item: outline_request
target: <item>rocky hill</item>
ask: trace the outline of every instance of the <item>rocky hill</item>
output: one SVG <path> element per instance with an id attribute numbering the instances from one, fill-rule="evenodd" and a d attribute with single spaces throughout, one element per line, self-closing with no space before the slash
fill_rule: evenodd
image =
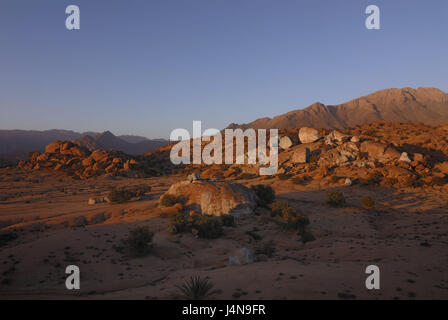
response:
<path id="1" fill-rule="evenodd" d="M 21 160 L 27 159 L 29 153 L 37 151 L 42 152 L 49 143 L 56 141 L 73 141 L 80 146 L 85 147 L 91 151 L 98 149 L 105 150 L 112 149 L 135 155 L 147 153 L 169 143 L 169 140 L 159 139 L 148 139 L 144 137 L 128 135 L 122 136 L 114 136 L 111 132 L 107 131 L 103 133 L 90 132 L 80 133 L 68 130 L 49 130 L 45 131 L 25 130 L 0 130 L 0 164 L 14 164 Z"/>
<path id="2" fill-rule="evenodd" d="M 317 102 L 302 110 L 296 110 L 271 118 L 262 118 L 246 124 L 230 124 L 227 128 L 269 128 L 288 129 L 306 126 L 317 128 L 339 129 L 381 121 L 404 122 L 418 122 L 435 126 L 448 123 L 448 94 L 436 88 L 403 88 L 401 89 L 385 89 L 357 99 L 338 105 L 327 105 Z"/>

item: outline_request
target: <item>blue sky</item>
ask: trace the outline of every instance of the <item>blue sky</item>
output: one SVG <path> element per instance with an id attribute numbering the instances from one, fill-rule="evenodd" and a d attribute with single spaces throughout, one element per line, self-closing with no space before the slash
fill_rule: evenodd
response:
<path id="1" fill-rule="evenodd" d="M 291 110 L 305 107 L 317 101 L 327 104 L 337 104 L 387 87 L 404 87 L 433 86 L 448 92 L 448 0 L 339 0 L 278 0 L 94 0 L 1 0 L 0 5 L 0 129 L 71 129 L 77 131 L 111 131 L 117 134 L 140 134 L 151 138 L 168 137 L 173 128 L 192 128 L 192 120 L 203 120 L 203 128 L 223 128 L 231 122 L 247 122 L 260 117 L 278 115 Z M 65 7 L 71 4 L 79 5 L 81 12 L 81 31 L 68 31 L 65 27 Z M 366 30 L 364 23 L 366 6 L 373 3 L 381 8 L 381 30 Z"/>

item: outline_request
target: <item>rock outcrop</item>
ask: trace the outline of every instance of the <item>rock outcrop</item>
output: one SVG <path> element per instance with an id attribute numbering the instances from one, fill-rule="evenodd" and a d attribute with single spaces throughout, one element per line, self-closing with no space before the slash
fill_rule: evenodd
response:
<path id="1" fill-rule="evenodd" d="M 185 199 L 185 206 L 192 210 L 203 214 L 214 215 L 218 216 L 228 214 L 247 214 L 252 212 L 256 205 L 254 192 L 241 184 L 237 183 L 230 183 L 223 181 L 195 180 L 193 181 L 182 181 L 172 185 L 165 194 Z"/>
<path id="2" fill-rule="evenodd" d="M 307 143 L 312 143 L 320 139 L 321 137 L 320 132 L 316 129 L 308 127 L 304 127 L 299 130 L 299 136 L 300 142 L 304 144 Z"/>

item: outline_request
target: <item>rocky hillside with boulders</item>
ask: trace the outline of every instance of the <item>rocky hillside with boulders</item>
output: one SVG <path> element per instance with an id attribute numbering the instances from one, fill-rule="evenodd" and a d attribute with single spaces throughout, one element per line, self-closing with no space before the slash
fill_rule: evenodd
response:
<path id="1" fill-rule="evenodd" d="M 133 156 L 114 150 L 95 150 L 91 151 L 72 142 L 66 141 L 58 141 L 48 144 L 43 153 L 33 152 L 28 160 L 19 162 L 18 167 L 25 170 L 36 170 L 45 169 L 64 172 L 73 177 L 85 179 L 106 175 L 111 176 L 140 177 L 157 176 L 171 172 L 172 166 L 170 162 L 165 162 L 162 166 L 158 161 L 158 157 Z"/>
<path id="2" fill-rule="evenodd" d="M 448 126 L 433 127 L 422 124 L 379 122 L 340 130 L 317 129 L 305 127 L 279 131 L 279 169 L 275 176 L 265 176 L 264 179 L 293 179 L 294 183 L 305 184 L 312 180 L 322 180 L 352 184 L 357 183 L 365 185 L 378 184 L 397 187 L 420 187 L 429 186 L 436 187 L 446 184 L 448 177 Z M 112 176 L 143 177 L 176 174 L 200 173 L 201 177 L 215 180 L 234 179 L 251 179 L 259 176 L 259 170 L 262 164 L 248 164 L 247 153 L 245 159 L 245 164 L 219 165 L 173 165 L 170 160 L 170 150 L 173 144 L 158 149 L 142 156 L 133 156 L 114 150 L 98 150 L 90 151 L 71 142 L 58 141 L 48 145 L 43 153 L 33 153 L 29 160 L 20 162 L 19 168 L 30 170 L 47 170 L 62 171 L 74 177 L 85 179 L 107 175 Z M 223 145 L 223 158 L 226 149 Z M 203 142 L 202 147 L 210 143 Z"/>

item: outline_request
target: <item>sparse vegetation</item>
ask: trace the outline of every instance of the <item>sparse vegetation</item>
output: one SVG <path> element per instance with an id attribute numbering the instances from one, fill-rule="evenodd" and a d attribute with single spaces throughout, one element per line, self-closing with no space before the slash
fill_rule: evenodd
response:
<path id="1" fill-rule="evenodd" d="M 210 216 L 206 215 L 199 215 L 193 222 L 193 228 L 198 229 L 198 236 L 202 238 L 212 239 L 217 238 L 221 236 L 223 232 L 221 220 L 219 217 Z"/>
<path id="2" fill-rule="evenodd" d="M 360 200 L 361 204 L 364 209 L 371 209 L 373 208 L 375 204 L 373 200 L 370 196 L 364 195 Z"/>
<path id="3" fill-rule="evenodd" d="M 14 240 L 18 238 L 18 234 L 14 232 L 10 231 L 2 231 L 4 232 L 0 233 L 0 247 L 8 243 L 9 242 Z"/>
<path id="4" fill-rule="evenodd" d="M 290 176 L 292 175 L 285 173 L 280 173 L 278 174 L 277 175 L 278 179 L 282 180 L 286 180 L 292 177 Z"/>
<path id="5" fill-rule="evenodd" d="M 178 203 L 184 204 L 183 203 L 185 202 L 185 198 L 175 196 L 167 194 L 160 198 L 160 204 L 164 207 L 171 207 Z"/>
<path id="6" fill-rule="evenodd" d="M 276 245 L 274 241 L 272 240 L 268 240 L 270 241 L 265 242 L 259 247 L 255 250 L 255 253 L 261 255 L 265 255 L 269 257 L 272 257 L 276 249 Z"/>
<path id="7" fill-rule="evenodd" d="M 199 215 L 191 216 L 187 214 L 180 212 L 176 212 L 170 216 L 170 225 L 172 229 L 172 232 L 176 234 L 186 232 L 191 232 L 195 229 L 197 234 L 200 238 L 207 238 L 211 239 L 220 237 L 223 232 L 223 221 L 221 217 L 217 217 L 209 215 Z M 228 220 L 225 222 L 228 223 Z"/>
<path id="8" fill-rule="evenodd" d="M 277 201 L 271 204 L 272 214 L 275 218 L 277 223 L 281 226 L 286 229 L 292 229 L 296 230 L 303 231 L 310 222 L 307 216 L 303 215 L 294 208 L 285 202 Z"/>
<path id="9" fill-rule="evenodd" d="M 141 226 L 143 227 L 138 227 L 130 231 L 128 237 L 122 241 L 124 245 L 130 251 L 131 255 L 138 256 L 142 256 L 148 253 L 151 248 L 150 242 L 151 244 L 154 234 L 154 233 L 149 230 L 147 226 Z"/>
<path id="10" fill-rule="evenodd" d="M 439 176 L 433 176 L 431 179 L 430 183 L 428 183 L 432 186 L 442 186 L 446 184 L 446 179 L 443 178 Z"/>
<path id="11" fill-rule="evenodd" d="M 315 240 L 315 236 L 310 232 L 309 231 L 305 231 L 301 233 L 301 241 L 304 243 L 310 242 Z"/>
<path id="12" fill-rule="evenodd" d="M 251 189 L 255 192 L 257 199 L 257 205 L 261 207 L 268 207 L 275 199 L 275 192 L 271 186 L 259 184 L 259 185 L 252 186 Z"/>
<path id="13" fill-rule="evenodd" d="M 235 220 L 234 216 L 233 216 L 229 214 L 225 215 L 222 215 L 221 218 L 222 225 L 228 227 L 235 227 Z"/>
<path id="14" fill-rule="evenodd" d="M 297 176 L 292 179 L 293 184 L 302 185 L 304 185 L 308 183 L 312 180 L 312 177 L 305 175 L 303 176 Z"/>
<path id="15" fill-rule="evenodd" d="M 326 203 L 331 206 L 336 207 L 342 207 L 346 205 L 346 201 L 344 196 L 342 192 L 338 191 L 331 191 L 327 193 L 327 199 Z"/>
<path id="16" fill-rule="evenodd" d="M 177 287 L 181 293 L 179 296 L 179 298 L 187 300 L 201 300 L 206 299 L 215 294 L 218 293 L 218 290 L 213 290 L 214 284 L 207 279 L 202 278 L 198 276 L 192 277 L 181 285 Z"/>
<path id="17" fill-rule="evenodd" d="M 108 197 L 111 203 L 123 203 L 128 201 L 132 198 L 133 194 L 130 191 L 123 189 L 119 190 L 114 190 L 109 193 Z"/>

